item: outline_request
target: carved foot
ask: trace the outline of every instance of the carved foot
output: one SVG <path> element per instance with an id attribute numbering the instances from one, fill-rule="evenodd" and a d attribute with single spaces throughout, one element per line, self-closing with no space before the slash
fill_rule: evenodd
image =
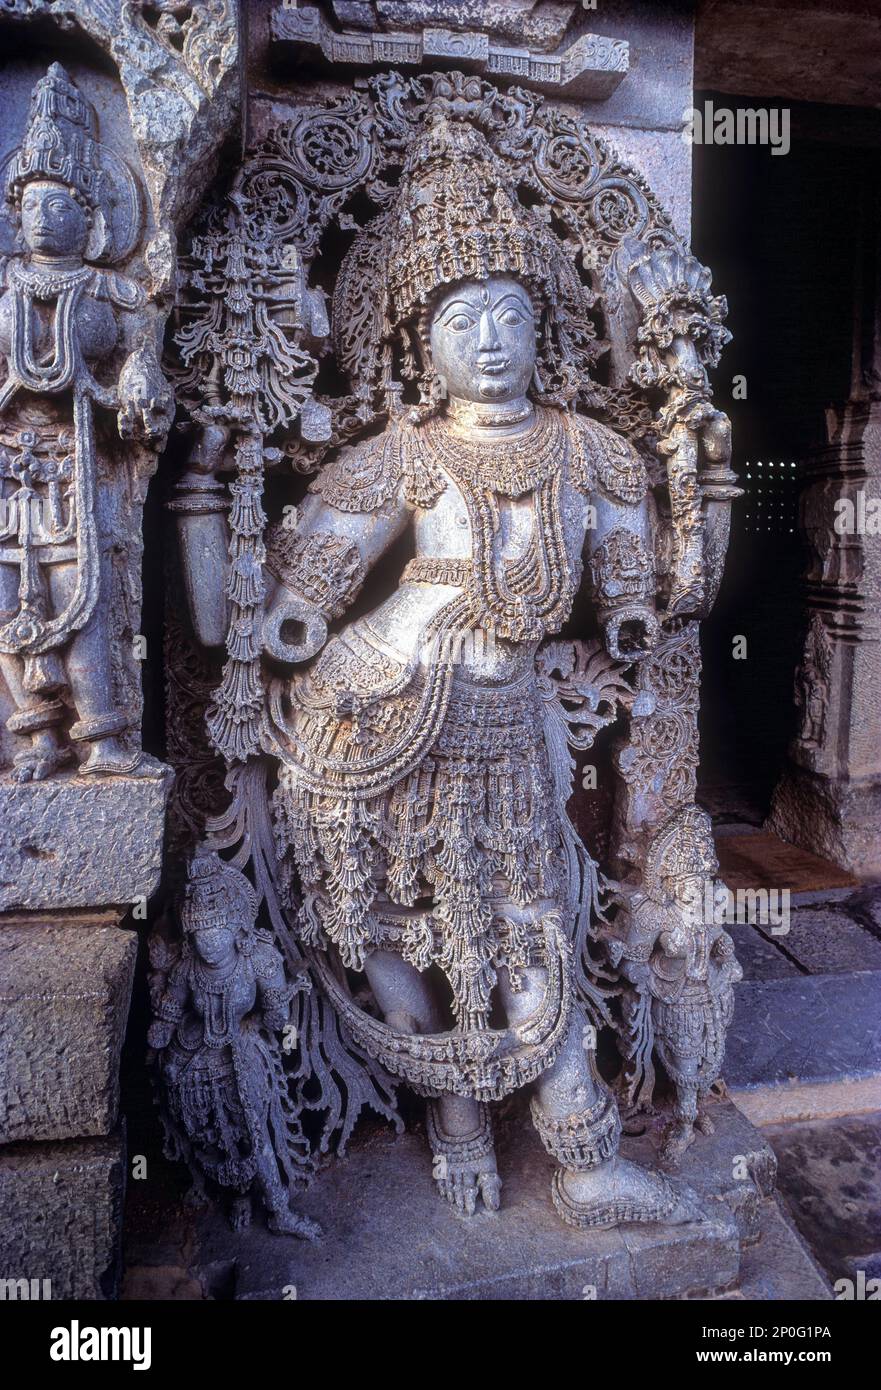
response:
<path id="1" fill-rule="evenodd" d="M 115 736 L 93 740 L 86 758 L 79 768 L 79 775 L 117 775 L 134 772 L 144 760 L 144 755 L 139 752 L 132 753 Z"/>
<path id="2" fill-rule="evenodd" d="M 56 745 L 50 746 L 36 747 L 15 756 L 11 778 L 18 783 L 46 780 L 60 767 L 71 760 L 73 751 L 69 748 Z"/>
<path id="3" fill-rule="evenodd" d="M 666 1169 L 675 1169 L 685 1153 L 696 1140 L 695 1126 L 692 1122 L 684 1120 L 674 1120 L 665 1128 L 661 1141 L 659 1152 L 661 1164 Z"/>
<path id="4" fill-rule="evenodd" d="M 553 1175 L 552 1198 L 557 1212 L 566 1223 L 579 1229 L 605 1229 L 628 1223 L 682 1224 L 703 1219 L 696 1195 L 682 1186 L 676 1187 L 660 1174 L 653 1173 L 621 1158 L 614 1158 L 590 1170 L 576 1172 L 561 1168 Z"/>
<path id="5" fill-rule="evenodd" d="M 248 1229 L 251 1223 L 252 1215 L 251 1201 L 247 1195 L 234 1199 L 229 1210 L 229 1222 L 232 1229 L 238 1233 Z"/>
<path id="6" fill-rule="evenodd" d="M 322 1231 L 320 1226 L 306 1217 L 286 1209 L 287 1210 L 274 1212 L 268 1217 L 267 1224 L 269 1231 L 278 1234 L 293 1235 L 302 1239 L 315 1240 L 321 1237 Z"/>
<path id="7" fill-rule="evenodd" d="M 501 1181 L 498 1174 L 489 1111 L 485 1105 L 478 1106 L 478 1126 L 464 1135 L 448 1135 L 439 1126 L 439 1105 L 430 1101 L 428 1111 L 428 1135 L 432 1150 L 433 1174 L 440 1194 L 460 1216 L 470 1217 L 475 1214 L 479 1199 L 487 1211 L 498 1211 L 500 1204 Z"/>
<path id="8" fill-rule="evenodd" d="M 698 1116 L 695 1122 L 695 1128 L 703 1135 L 708 1136 L 715 1133 L 715 1125 L 708 1115 L 702 1112 Z"/>

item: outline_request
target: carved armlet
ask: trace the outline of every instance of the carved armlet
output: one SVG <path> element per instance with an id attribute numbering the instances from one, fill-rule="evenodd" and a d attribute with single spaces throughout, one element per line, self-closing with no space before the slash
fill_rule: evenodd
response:
<path id="1" fill-rule="evenodd" d="M 426 451 L 420 447 L 419 427 L 400 421 L 391 423 L 383 435 L 343 449 L 309 488 L 336 509 L 345 512 L 370 513 L 388 505 L 402 486 L 405 499 L 412 505 L 427 509 L 436 502 L 446 487 L 446 481 L 431 464 Z"/>
<path id="2" fill-rule="evenodd" d="M 365 568 L 358 546 L 349 538 L 329 532 L 317 531 L 303 537 L 281 524 L 269 529 L 266 542 L 266 567 L 277 581 L 296 594 L 328 619 L 339 618 L 358 594 L 365 578 Z"/>
<path id="3" fill-rule="evenodd" d="M 157 1018 L 169 1023 L 178 1023 L 184 1015 L 184 1007 L 182 1003 L 170 996 L 165 995 L 160 1000 L 154 1011 Z"/>
<path id="4" fill-rule="evenodd" d="M 646 497 L 648 489 L 647 469 L 644 461 L 631 442 L 607 427 L 587 417 L 569 417 L 571 447 L 570 470 L 573 483 L 587 496 L 598 486 L 609 496 L 624 503 L 637 504 Z"/>
<path id="5" fill-rule="evenodd" d="M 198 515 L 221 513 L 230 509 L 231 503 L 224 483 L 209 476 L 189 479 L 181 479 L 174 486 L 171 497 L 165 504 L 168 511 L 181 514 Z"/>

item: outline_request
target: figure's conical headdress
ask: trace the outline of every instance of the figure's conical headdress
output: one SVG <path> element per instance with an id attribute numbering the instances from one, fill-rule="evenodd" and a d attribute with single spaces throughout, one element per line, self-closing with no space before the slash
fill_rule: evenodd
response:
<path id="1" fill-rule="evenodd" d="M 700 876 L 715 875 L 719 869 L 712 833 L 712 823 L 707 813 L 697 806 L 690 806 L 676 814 L 661 830 L 653 841 L 646 858 L 645 881 L 650 895 L 661 897 L 665 880 L 685 876 Z"/>
<path id="2" fill-rule="evenodd" d="M 411 145 L 388 221 L 389 251 L 389 317 L 392 325 L 400 324 L 426 303 L 440 287 L 466 279 L 484 279 L 494 274 L 510 274 L 526 280 L 550 303 L 556 300 L 555 257 L 547 227 L 520 204 L 508 177 L 480 131 L 473 125 L 450 119 L 443 111 L 430 112 L 427 128 Z"/>
<path id="3" fill-rule="evenodd" d="M 394 374 L 393 356 L 399 350 L 401 375 L 417 381 L 424 408 L 435 409 L 442 396 L 441 385 L 430 370 L 425 312 L 439 290 L 458 281 L 508 273 L 526 283 L 540 312 L 537 370 L 547 400 L 562 404 L 583 392 L 590 368 L 606 345 L 598 342 L 590 313 L 596 296 L 580 279 L 573 256 L 543 218 L 519 200 L 514 169 L 493 148 L 479 126 L 479 102 L 435 97 L 408 149 L 398 186 L 387 207 L 360 232 L 343 260 L 334 292 L 333 326 L 336 354 L 362 400 L 378 403 L 376 394 L 388 390 Z"/>
<path id="4" fill-rule="evenodd" d="M 192 859 L 187 880 L 178 907 L 179 918 L 185 934 L 220 926 L 248 931 L 254 927 L 258 907 L 256 893 L 248 878 L 233 865 L 221 859 L 217 853 L 199 853 Z"/>
<path id="5" fill-rule="evenodd" d="M 38 81 L 32 92 L 25 135 L 10 168 L 6 197 L 17 202 L 25 185 L 37 179 L 56 181 L 67 186 L 84 205 L 93 210 L 101 205 L 104 177 L 96 141 L 96 118 L 93 108 L 83 97 L 60 64 L 52 63 L 45 77 Z"/>

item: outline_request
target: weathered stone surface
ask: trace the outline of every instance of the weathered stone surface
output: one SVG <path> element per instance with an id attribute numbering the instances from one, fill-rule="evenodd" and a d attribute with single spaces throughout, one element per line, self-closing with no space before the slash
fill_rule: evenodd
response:
<path id="1" fill-rule="evenodd" d="M 731 923 L 727 929 L 735 945 L 737 958 L 743 970 L 745 981 L 800 977 L 801 973 L 796 963 L 788 957 L 781 945 L 784 938 L 766 939 L 754 925 L 742 923 Z"/>
<path id="2" fill-rule="evenodd" d="M 712 1113 L 726 1112 L 716 1137 L 698 1140 L 683 1161 L 681 1175 L 712 1215 L 706 1222 L 677 1227 L 623 1227 L 615 1231 L 577 1232 L 562 1225 L 551 1206 L 550 1185 L 554 1165 L 540 1146 L 525 1111 L 518 1104 L 500 1126 L 499 1159 L 503 1185 L 501 1211 L 461 1219 L 436 1198 L 421 1133 L 397 1139 L 386 1133 L 365 1140 L 348 1158 L 327 1171 L 295 1205 L 323 1224 L 324 1236 L 315 1244 L 279 1240 L 256 1225 L 233 1241 L 228 1227 L 216 1211 L 200 1218 L 198 1267 L 206 1287 L 226 1267 L 237 1299 L 283 1299 L 293 1286 L 299 1300 L 581 1300 L 588 1296 L 603 1299 L 650 1299 L 727 1288 L 737 1281 L 740 1249 L 737 1224 L 720 1192 L 732 1188 L 730 1148 L 768 1148 L 731 1106 L 713 1105 Z M 624 1139 L 622 1153 L 638 1160 L 657 1138 Z M 750 1178 L 741 1187 L 757 1190 Z"/>
<path id="3" fill-rule="evenodd" d="M 830 907 L 803 907 L 792 910 L 788 933 L 779 939 L 786 951 L 810 974 L 834 974 L 870 970 L 881 971 L 881 942 L 861 926 L 844 910 Z"/>
<path id="4" fill-rule="evenodd" d="M 622 81 L 630 65 L 627 39 L 613 39 L 582 31 L 567 46 L 552 54 L 531 43 L 523 32 L 514 32 L 499 43 L 491 25 L 486 25 L 479 10 L 472 9 L 470 22 L 459 7 L 420 7 L 403 11 L 398 26 L 378 32 L 377 17 L 364 12 L 360 32 L 336 29 L 317 5 L 292 6 L 282 3 L 272 8 L 270 25 L 273 46 L 295 60 L 324 61 L 333 66 L 375 66 L 384 63 L 430 65 L 446 60 L 502 80 L 528 81 L 532 87 L 583 99 L 604 100 Z"/>
<path id="5" fill-rule="evenodd" d="M 850 1296 L 866 1299 L 865 1281 L 879 1277 L 879 1251 L 881 1247 L 881 1204 L 878 1180 L 878 1157 L 881 1144 L 881 1113 L 835 1120 L 782 1126 L 764 1131 L 778 1155 L 781 1195 L 801 1235 L 816 1254 L 830 1280 L 851 1279 L 855 1286 Z M 860 1270 L 864 1271 L 862 1295 L 857 1286 Z"/>
<path id="6" fill-rule="evenodd" d="M 881 59 L 881 22 L 875 7 L 862 4 L 789 3 L 785 0 L 704 0 L 698 5 L 695 50 L 695 85 L 744 96 L 773 98 L 780 102 L 792 101 L 873 107 L 877 104 L 877 76 Z"/>
<path id="7" fill-rule="evenodd" d="M 857 881 L 852 874 L 814 852 L 796 845 L 767 830 L 761 830 L 743 834 L 729 834 L 719 837 L 717 843 L 721 876 L 729 889 L 772 888 L 786 889 L 792 894 L 803 891 L 853 887 Z"/>
<path id="8" fill-rule="evenodd" d="M 45 921 L 12 925 L 0 923 L 0 1143 L 29 1140 L 54 1140 L 110 1133 L 116 1123 L 119 1100 L 119 1060 L 125 1032 L 137 950 L 136 934 L 111 926 L 66 925 Z"/>
<path id="9" fill-rule="evenodd" d="M 790 1222 L 780 1201 L 764 1201 L 759 1210 L 758 1240 L 743 1249 L 739 1284 L 736 1290 L 720 1296 L 724 1299 L 771 1302 L 788 1301 L 830 1301 L 833 1296 L 829 1283 L 806 1243 Z"/>
<path id="10" fill-rule="evenodd" d="M 50 1280 L 52 1300 L 67 1298 L 98 1300 L 116 1297 L 121 1263 L 120 1239 L 125 1180 L 125 1142 L 121 1131 L 112 1136 L 53 1144 L 18 1144 L 0 1150 L 0 1277 Z"/>
<path id="11" fill-rule="evenodd" d="M 767 826 L 783 838 L 806 845 L 860 876 L 877 876 L 881 871 L 881 787 L 876 783 L 863 785 L 841 779 L 826 779 L 805 769 L 789 765 L 775 791 Z"/>
<path id="12" fill-rule="evenodd" d="M 734 1018 L 728 1036 L 723 1074 L 734 1102 L 756 1123 L 767 1124 L 824 1115 L 848 1115 L 881 1107 L 881 1035 L 878 1028 L 878 1003 L 881 980 L 880 971 L 865 971 L 841 975 L 831 974 L 742 982 L 737 988 Z"/>
<path id="13" fill-rule="evenodd" d="M 165 806 L 171 775 L 159 776 L 67 777 L 20 785 L 7 780 L 0 784 L 0 910 L 55 910 L 71 907 L 132 903 L 151 894 L 157 886 L 161 865 Z"/>

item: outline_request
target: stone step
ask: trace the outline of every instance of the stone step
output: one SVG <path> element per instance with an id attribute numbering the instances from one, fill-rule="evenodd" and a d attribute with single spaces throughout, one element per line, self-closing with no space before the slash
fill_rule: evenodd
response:
<path id="1" fill-rule="evenodd" d="M 863 1113 L 881 1109 L 881 1030 L 878 1025 L 881 996 L 881 969 L 854 972 L 744 981 L 737 987 L 734 1017 L 727 1039 L 724 1078 L 731 1098 L 756 1126 Z"/>
<path id="2" fill-rule="evenodd" d="M 551 1204 L 550 1186 L 554 1165 L 542 1148 L 519 1101 L 498 1125 L 499 1166 L 503 1181 L 501 1211 L 460 1219 L 439 1199 L 432 1181 L 430 1155 L 421 1131 L 396 1138 L 388 1132 L 375 1133 L 356 1145 L 347 1159 L 334 1163 L 294 1205 L 323 1226 L 324 1238 L 313 1244 L 267 1234 L 259 1217 L 249 1230 L 234 1236 L 220 1215 L 211 1211 L 198 1219 L 198 1254 L 192 1269 L 208 1291 L 224 1271 L 238 1299 L 508 1301 L 611 1299 L 666 1299 L 719 1292 L 739 1286 L 741 1247 L 759 1236 L 761 1211 L 776 1170 L 773 1154 L 750 1123 L 727 1102 L 710 1104 L 716 1133 L 699 1137 L 684 1159 L 679 1177 L 697 1193 L 707 1219 L 684 1226 L 626 1226 L 613 1231 L 578 1232 L 561 1223 Z M 635 1160 L 656 1161 L 657 1135 L 649 1131 L 623 1140 L 622 1152 Z"/>

